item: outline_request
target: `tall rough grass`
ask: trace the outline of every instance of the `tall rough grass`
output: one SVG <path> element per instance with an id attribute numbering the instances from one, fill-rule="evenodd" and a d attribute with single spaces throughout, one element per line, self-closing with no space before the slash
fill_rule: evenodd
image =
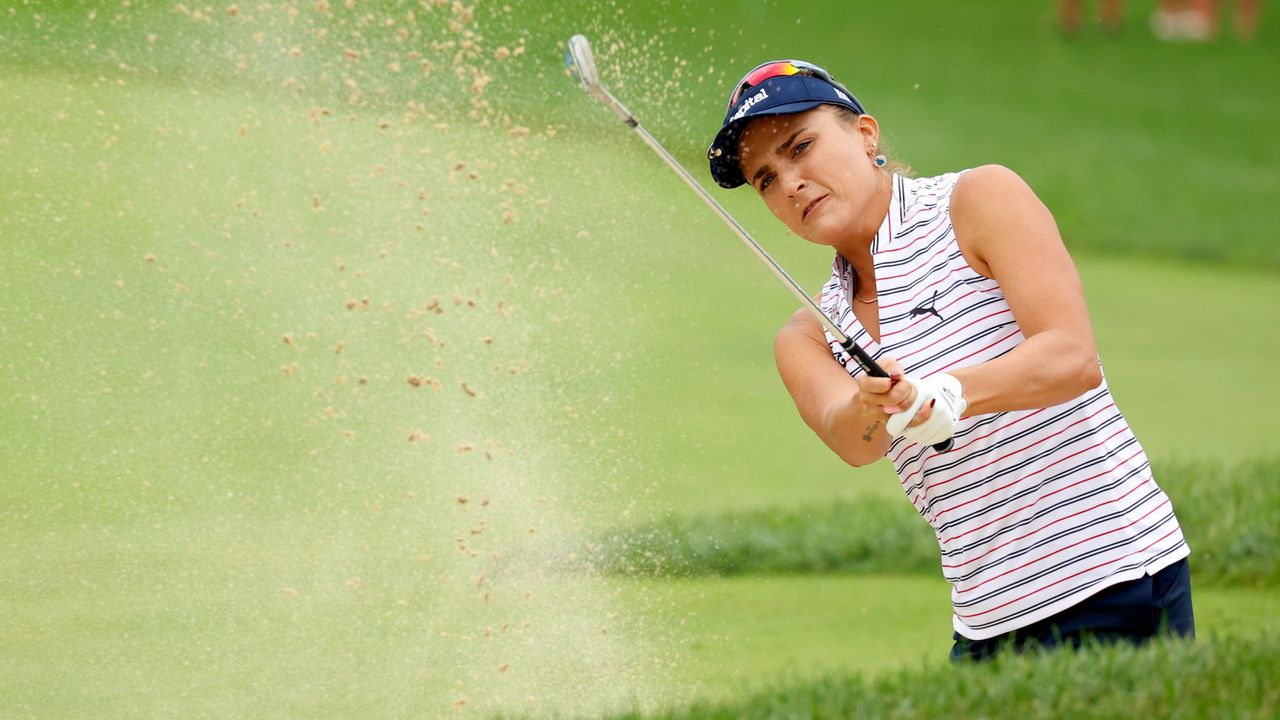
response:
<path id="1" fill-rule="evenodd" d="M 719 703 L 703 702 L 654 714 L 634 713 L 616 716 L 616 720 L 770 720 L 812 718 L 977 718 L 1021 720 L 1032 718 L 1268 718 L 1280 714 L 1280 687 L 1275 680 L 1280 637 L 1268 636 L 1193 642 L 1167 641 L 1140 648 L 1127 646 L 1087 647 L 1077 652 L 1063 651 L 999 657 L 989 664 L 907 670 L 871 682 L 856 675 L 838 675 L 764 691 L 747 698 Z"/>
<path id="2" fill-rule="evenodd" d="M 684 575 L 766 573 L 883 572 L 922 572 L 937 568 L 939 550 L 931 530 L 904 499 L 871 497 L 855 502 L 838 502 L 823 506 L 792 509 L 767 509 L 718 515 L 670 519 L 625 529 L 607 537 L 602 544 L 604 569 L 618 573 L 648 575 Z"/>
<path id="3" fill-rule="evenodd" d="M 1192 550 L 1192 569 L 1197 580 L 1223 584 L 1266 585 L 1280 584 L 1280 457 L 1267 457 L 1226 465 L 1207 463 L 1186 463 L 1155 467 L 1159 482 L 1171 498 Z"/>
<path id="4" fill-rule="evenodd" d="M 796 509 L 772 509 L 690 518 L 675 518 L 622 529 L 603 539 L 596 557 L 606 571 L 623 574 L 662 575 L 857 572 L 937 572 L 939 551 L 931 530 L 904 499 L 870 497 L 863 500 Z M 1246 461 L 1227 466 L 1204 463 L 1156 465 L 1155 475 L 1172 500 L 1192 551 L 1192 565 L 1197 581 L 1221 584 L 1280 585 L 1280 456 Z"/>

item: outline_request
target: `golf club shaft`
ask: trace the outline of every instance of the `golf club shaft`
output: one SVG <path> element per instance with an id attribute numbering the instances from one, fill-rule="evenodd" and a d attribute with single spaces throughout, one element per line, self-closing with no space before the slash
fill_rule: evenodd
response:
<path id="1" fill-rule="evenodd" d="M 764 249 L 702 186 L 626 109 L 608 90 L 597 85 L 592 90 L 601 94 L 601 99 L 633 129 L 650 148 L 662 158 L 707 205 L 711 207 L 739 238 L 787 287 L 798 300 L 809 309 L 826 330 L 839 342 L 842 348 L 856 359 L 866 372 L 875 377 L 889 377 L 887 373 L 859 346 L 846 335 L 796 282 Z"/>
<path id="2" fill-rule="evenodd" d="M 818 305 L 764 249 L 636 119 L 624 105 L 594 78 L 594 64 L 591 60 L 589 80 L 583 82 L 585 88 L 610 108 L 620 119 L 634 130 L 641 138 L 717 214 L 752 251 L 784 284 L 803 305 L 808 308 L 819 322 L 858 363 L 867 374 L 874 377 L 889 377 L 888 373 L 822 311 Z M 953 440 L 949 439 L 932 446 L 937 452 L 946 452 L 953 447 Z M 590 57 L 588 45 L 584 50 Z M 586 46 L 586 40 L 582 37 L 582 43 Z"/>

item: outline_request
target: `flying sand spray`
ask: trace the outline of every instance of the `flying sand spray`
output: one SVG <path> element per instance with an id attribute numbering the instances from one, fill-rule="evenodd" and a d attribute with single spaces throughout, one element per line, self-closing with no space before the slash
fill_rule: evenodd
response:
<path id="1" fill-rule="evenodd" d="M 590 44 L 585 36 L 577 33 L 568 40 L 565 55 L 566 65 L 585 91 L 603 103 L 638 134 L 647 145 L 664 160 L 706 204 L 710 206 L 733 231 L 815 317 L 821 324 L 858 363 L 870 375 L 876 377 L 890 377 L 862 348 L 828 317 L 814 301 L 794 280 L 750 235 L 636 119 L 625 106 L 602 85 L 598 76 Z M 953 440 L 949 439 L 933 446 L 937 452 L 946 452 L 952 448 Z"/>

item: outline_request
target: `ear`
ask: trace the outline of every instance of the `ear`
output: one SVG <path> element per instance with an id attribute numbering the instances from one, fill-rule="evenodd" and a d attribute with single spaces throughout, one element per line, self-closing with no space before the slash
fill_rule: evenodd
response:
<path id="1" fill-rule="evenodd" d="M 879 145 L 879 130 L 878 121 L 872 116 L 868 114 L 863 114 L 858 117 L 857 131 L 863 140 L 869 156 L 874 156 L 876 153 L 872 151 Z"/>

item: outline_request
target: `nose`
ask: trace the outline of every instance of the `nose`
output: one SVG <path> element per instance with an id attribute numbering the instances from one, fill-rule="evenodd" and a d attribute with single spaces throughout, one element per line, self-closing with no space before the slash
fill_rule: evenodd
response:
<path id="1" fill-rule="evenodd" d="M 783 185 L 788 197 L 794 199 L 800 195 L 807 187 L 807 182 L 802 178 L 795 174 L 790 173 L 782 178 Z"/>

